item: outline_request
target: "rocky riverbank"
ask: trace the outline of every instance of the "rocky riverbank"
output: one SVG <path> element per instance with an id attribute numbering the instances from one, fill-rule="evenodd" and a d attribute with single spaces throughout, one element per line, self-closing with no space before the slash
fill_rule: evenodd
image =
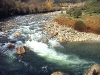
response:
<path id="1" fill-rule="evenodd" d="M 48 21 L 47 21 L 44 23 L 45 25 L 43 32 L 47 32 L 50 36 L 51 34 L 51 37 L 55 38 L 57 41 L 62 42 L 83 42 L 81 41 L 90 42 L 100 42 L 100 35 L 95 34 L 91 33 L 81 32 L 77 31 L 70 27 L 69 27 L 62 25 L 64 26 L 59 25 L 56 21 L 55 23 L 52 19 Z"/>
<path id="2" fill-rule="evenodd" d="M 83 75 L 100 75 L 100 66 L 97 64 L 95 64 L 89 68 L 84 74 L 80 74 Z M 58 71 L 56 72 L 54 72 L 50 75 L 69 75 L 69 74 Z"/>

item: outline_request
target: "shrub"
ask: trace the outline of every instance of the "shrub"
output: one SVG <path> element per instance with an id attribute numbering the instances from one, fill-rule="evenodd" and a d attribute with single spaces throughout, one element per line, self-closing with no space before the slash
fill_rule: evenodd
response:
<path id="1" fill-rule="evenodd" d="M 76 7 L 72 8 L 68 10 L 66 10 L 66 14 L 68 14 L 72 17 L 79 18 L 80 15 L 81 17 L 82 13 L 82 8 L 81 8 Z"/>
<path id="2" fill-rule="evenodd" d="M 100 28 L 99 26 L 96 30 L 96 32 L 100 33 Z"/>
<path id="3" fill-rule="evenodd" d="M 87 11 L 85 12 L 90 12 L 90 14 L 93 13 L 100 13 L 100 0 L 92 0 L 90 1 L 88 0 L 85 4 L 83 8 Z"/>
<path id="4" fill-rule="evenodd" d="M 82 15 L 82 10 L 78 8 L 74 11 L 73 16 L 76 18 L 80 18 L 78 17 Z"/>
<path id="5" fill-rule="evenodd" d="M 66 10 L 66 14 L 70 14 L 68 15 L 72 16 L 75 10 L 75 8 L 70 8 L 72 9 Z"/>
<path id="6" fill-rule="evenodd" d="M 74 28 L 75 30 L 83 32 L 86 31 L 87 27 L 83 22 L 84 21 L 78 21 L 74 24 Z"/>

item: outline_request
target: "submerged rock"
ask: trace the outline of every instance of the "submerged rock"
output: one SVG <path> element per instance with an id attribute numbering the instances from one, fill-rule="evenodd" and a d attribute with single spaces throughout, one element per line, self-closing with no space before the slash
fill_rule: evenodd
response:
<path id="1" fill-rule="evenodd" d="M 98 64 L 94 64 L 91 68 L 86 71 L 83 75 L 100 75 L 100 66 Z"/>
<path id="2" fill-rule="evenodd" d="M 16 43 L 16 40 L 9 40 L 10 43 Z"/>
<path id="3" fill-rule="evenodd" d="M 43 43 L 47 43 L 48 41 L 47 37 L 46 39 L 45 37 L 42 41 Z"/>
<path id="4" fill-rule="evenodd" d="M 69 74 L 58 71 L 56 72 L 54 72 L 50 75 L 69 75 Z"/>
<path id="5" fill-rule="evenodd" d="M 29 48 L 25 46 L 19 46 L 16 52 L 16 53 L 20 55 L 21 54 L 23 54 L 29 51 Z"/>
<path id="6" fill-rule="evenodd" d="M 8 44 L 7 48 L 12 49 L 16 46 L 13 45 L 11 44 Z"/>

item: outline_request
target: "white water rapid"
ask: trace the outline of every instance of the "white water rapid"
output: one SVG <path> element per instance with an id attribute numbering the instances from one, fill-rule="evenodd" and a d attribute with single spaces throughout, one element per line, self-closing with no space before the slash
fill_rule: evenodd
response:
<path id="1" fill-rule="evenodd" d="M 71 67 L 74 66 L 72 67 L 76 66 L 81 65 L 79 66 L 91 63 L 95 63 L 94 62 L 88 61 L 84 59 L 81 59 L 77 56 L 73 54 L 65 54 L 60 52 L 55 49 L 55 47 L 63 49 L 65 48 L 58 42 L 54 39 L 53 38 L 49 39 L 50 40 L 46 43 L 44 43 L 41 41 L 45 38 L 48 38 L 48 35 L 46 34 L 42 34 L 43 26 L 44 26 L 43 23 L 44 22 L 55 16 L 55 14 L 51 13 L 48 13 L 53 15 L 46 15 L 42 14 L 38 15 L 33 15 L 19 16 L 14 18 L 16 19 L 6 21 L 10 24 L 14 24 L 15 26 L 14 28 L 9 30 L 9 34 L 7 33 L 3 33 L 1 32 L 2 35 L 7 35 L 9 39 L 18 41 L 14 44 L 15 46 L 16 47 L 12 50 L 9 50 L 6 48 L 9 43 L 9 42 L 4 43 L 3 47 L 2 45 L 0 45 L 0 46 L 1 51 L 7 50 L 3 53 L 12 58 L 12 60 L 8 60 L 6 61 L 13 62 L 14 59 L 17 59 L 15 55 L 16 51 L 18 47 L 18 46 L 23 45 L 29 47 L 31 51 L 37 55 L 38 56 L 42 58 L 46 61 L 52 63 L 53 63 L 60 66 L 67 66 L 71 65 Z M 19 31 L 21 34 L 21 36 L 17 37 L 16 38 L 14 33 L 17 31 Z M 30 63 L 26 63 L 23 61 L 25 65 Z M 21 59 L 18 61 L 21 62 Z M 33 58 L 35 57 L 30 57 Z M 1 44 L 3 43 L 0 43 Z"/>

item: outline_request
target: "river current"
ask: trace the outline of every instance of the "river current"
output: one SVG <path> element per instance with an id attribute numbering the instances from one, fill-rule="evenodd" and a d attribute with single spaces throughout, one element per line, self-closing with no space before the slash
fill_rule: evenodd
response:
<path id="1" fill-rule="evenodd" d="M 61 71 L 67 73 L 71 75 L 80 75 L 84 73 L 90 66 L 96 63 L 100 64 L 100 43 L 91 42 L 85 43 L 87 42 L 67 43 L 63 43 L 57 42 L 54 38 L 50 38 L 48 42 L 47 43 L 43 43 L 42 41 L 44 38 L 48 38 L 50 37 L 45 31 L 45 34 L 44 35 L 42 31 L 44 26 L 44 22 L 52 18 L 57 14 L 54 14 L 59 12 L 53 12 L 55 13 L 41 14 L 36 14 L 21 16 L 13 17 L 13 19 L 11 18 L 8 19 L 0 22 L 1 25 L 2 23 L 7 25 L 11 24 L 15 26 L 12 28 L 9 27 L 9 32 L 5 33 L 4 32 L 0 32 L 0 38 L 2 37 L 6 37 L 7 39 L 14 40 L 17 42 L 11 44 L 15 45 L 15 48 L 11 50 L 7 48 L 7 45 L 11 43 L 8 41 L 4 42 L 3 43 L 1 39 L 0 42 L 0 75 L 51 75 L 51 73 L 57 71 Z M 30 48 L 30 51 L 26 53 L 21 55 L 17 55 L 16 52 L 17 48 L 21 45 L 22 45 L 26 46 Z M 17 37 L 16 38 L 14 33 L 17 31 L 21 32 L 21 36 Z M 52 15 L 47 15 L 50 14 Z"/>

